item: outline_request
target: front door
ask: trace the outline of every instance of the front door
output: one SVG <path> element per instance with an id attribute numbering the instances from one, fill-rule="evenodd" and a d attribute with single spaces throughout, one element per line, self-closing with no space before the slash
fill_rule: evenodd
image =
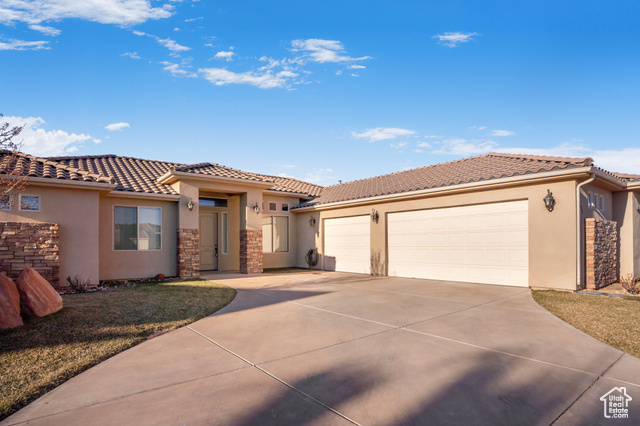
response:
<path id="1" fill-rule="evenodd" d="M 200 211 L 200 270 L 218 270 L 218 213 Z"/>

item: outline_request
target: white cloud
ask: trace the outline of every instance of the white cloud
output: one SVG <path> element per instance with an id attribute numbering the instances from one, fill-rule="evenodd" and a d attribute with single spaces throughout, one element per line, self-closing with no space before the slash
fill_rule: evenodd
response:
<path id="1" fill-rule="evenodd" d="M 469 140 L 457 138 L 453 139 L 444 140 L 438 150 L 433 151 L 433 153 L 440 154 L 447 154 L 461 156 L 470 156 L 488 153 L 489 152 L 494 151 L 498 145 L 495 141 L 475 140 Z"/>
<path id="2" fill-rule="evenodd" d="M 450 32 L 446 32 L 439 35 L 435 35 L 431 38 L 436 38 L 439 40 L 439 44 L 445 45 L 449 47 L 457 47 L 459 44 L 468 42 L 472 40 L 474 36 L 478 35 L 476 32 L 470 33 Z"/>
<path id="3" fill-rule="evenodd" d="M 137 52 L 126 52 L 122 54 L 119 56 L 123 56 L 128 57 L 134 59 L 141 59 Z"/>
<path id="4" fill-rule="evenodd" d="M 93 141 L 95 144 L 101 144 L 102 142 L 102 140 L 100 139 L 94 138 Z"/>
<path id="5" fill-rule="evenodd" d="M 427 142 L 420 142 L 422 143 L 418 143 L 417 146 L 421 148 L 431 148 L 431 144 L 430 144 Z"/>
<path id="6" fill-rule="evenodd" d="M 195 21 L 204 19 L 204 17 L 199 17 L 195 18 L 185 19 L 184 22 L 193 22 Z"/>
<path id="7" fill-rule="evenodd" d="M 233 51 L 220 51 L 216 53 L 214 57 L 216 59 L 220 59 L 228 61 L 232 61 L 235 54 Z"/>
<path id="8" fill-rule="evenodd" d="M 174 63 L 166 61 L 159 62 L 164 66 L 163 70 L 170 72 L 172 75 L 176 76 L 193 77 L 197 77 L 197 74 L 194 73 L 181 68 L 179 64 Z"/>
<path id="9" fill-rule="evenodd" d="M 337 179 L 332 168 L 320 168 L 320 169 L 316 169 L 311 172 L 308 172 L 303 180 L 307 182 L 313 183 L 321 185 L 327 185 L 331 184 L 336 183 Z"/>
<path id="10" fill-rule="evenodd" d="M 45 26 L 34 24 L 30 25 L 29 24 L 29 28 L 33 30 L 38 31 L 45 35 L 52 36 L 57 36 L 61 34 L 60 30 L 49 26 Z"/>
<path id="11" fill-rule="evenodd" d="M 291 41 L 293 52 L 302 52 L 305 58 L 313 62 L 323 63 L 330 62 L 353 62 L 369 59 L 372 57 L 367 56 L 355 58 L 343 54 L 345 51 L 344 47 L 340 41 L 334 40 L 312 39 L 302 40 L 300 39 Z"/>
<path id="12" fill-rule="evenodd" d="M 337 75 L 342 75 L 343 71 L 342 70 L 338 70 L 334 73 Z"/>
<path id="13" fill-rule="evenodd" d="M 351 75 L 350 73 L 350 76 L 355 77 L 359 77 L 359 75 L 357 74 L 352 73 Z"/>
<path id="14" fill-rule="evenodd" d="M 53 156 L 76 151 L 78 148 L 75 144 L 81 144 L 87 140 L 93 139 L 90 135 L 84 134 L 68 133 L 61 130 L 54 130 L 46 131 L 42 127 L 46 122 L 40 117 L 28 117 L 6 116 L 1 119 L 9 123 L 11 127 L 25 125 L 18 137 L 17 143 L 22 143 L 21 151 L 30 154 L 38 156 Z"/>
<path id="15" fill-rule="evenodd" d="M 106 126 L 104 128 L 110 131 L 121 131 L 126 128 L 130 128 L 130 124 L 125 122 L 120 122 L 116 123 L 113 123 Z"/>
<path id="16" fill-rule="evenodd" d="M 0 0 L 0 23 L 9 25 L 16 22 L 22 22 L 33 25 L 49 21 L 59 21 L 63 19 L 79 19 L 101 23 L 128 26 L 139 24 L 149 20 L 163 19 L 171 16 L 174 7 L 168 3 L 158 7 L 153 7 L 150 1 L 144 0 L 95 0 L 89 1 L 67 0 L 53 0 L 49 1 L 39 0 L 34 1 L 16 0 Z"/>
<path id="17" fill-rule="evenodd" d="M 163 39 L 157 36 L 140 31 L 136 30 L 132 30 L 133 34 L 140 36 L 144 36 L 152 38 L 165 47 L 174 53 L 191 50 L 190 47 L 183 46 L 179 44 L 175 41 L 169 38 Z"/>
<path id="18" fill-rule="evenodd" d="M 8 39 L 6 42 L 0 41 L 0 51 L 7 50 L 15 50 L 19 51 L 30 50 L 34 50 L 51 49 L 46 45 L 50 42 L 46 41 L 26 41 L 22 40 Z"/>
<path id="19" fill-rule="evenodd" d="M 487 126 L 471 126 L 467 128 L 471 129 L 483 130 L 487 129 Z"/>
<path id="20" fill-rule="evenodd" d="M 288 87 L 290 80 L 299 74 L 289 71 L 283 71 L 275 73 L 270 70 L 258 72 L 246 72 L 238 73 L 224 69 L 218 68 L 205 68 L 197 70 L 206 79 L 215 85 L 219 86 L 231 84 L 245 84 L 255 86 L 264 89 Z"/>
<path id="21" fill-rule="evenodd" d="M 179 52 L 191 50 L 191 48 L 179 44 L 175 41 L 171 39 L 167 38 L 168 39 L 162 39 L 156 38 L 158 42 L 159 43 L 165 47 L 173 52 Z"/>
<path id="22" fill-rule="evenodd" d="M 373 129 L 369 129 L 361 133 L 359 133 L 352 131 L 351 134 L 353 138 L 360 139 L 368 139 L 369 142 L 373 142 L 390 139 L 394 139 L 400 136 L 407 136 L 415 134 L 416 132 L 411 130 L 396 128 L 386 128 L 378 127 Z"/>
<path id="23" fill-rule="evenodd" d="M 396 144 L 391 143 L 390 146 L 391 148 L 398 149 L 402 148 L 408 145 L 408 142 L 399 142 Z"/>
<path id="24" fill-rule="evenodd" d="M 353 64 L 351 65 L 350 65 L 346 68 L 353 69 L 366 69 L 366 66 L 362 65 Z"/>
<path id="25" fill-rule="evenodd" d="M 492 137 L 493 136 L 498 136 L 500 137 L 516 135 L 514 131 L 502 130 L 491 130 Z"/>
<path id="26" fill-rule="evenodd" d="M 499 148 L 499 152 L 515 154 L 522 154 L 579 158 L 590 157 L 594 159 L 595 165 L 609 171 L 636 174 L 640 174 L 640 148 L 632 147 L 617 149 L 594 149 L 581 143 L 582 141 L 578 139 L 574 139 L 569 142 L 564 142 L 551 148 Z"/>

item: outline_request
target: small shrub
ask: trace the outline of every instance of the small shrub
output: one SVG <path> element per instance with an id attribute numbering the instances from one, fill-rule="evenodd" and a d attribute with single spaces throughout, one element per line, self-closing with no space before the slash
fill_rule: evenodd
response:
<path id="1" fill-rule="evenodd" d="M 635 278 L 632 273 L 620 278 L 620 283 L 624 289 L 624 290 L 633 295 L 640 294 L 640 280 Z"/>
<path id="2" fill-rule="evenodd" d="M 83 293 L 87 291 L 90 287 L 90 282 L 87 280 L 85 280 L 78 276 L 76 276 L 72 279 L 69 275 L 66 280 L 69 284 L 72 290 L 76 293 Z"/>

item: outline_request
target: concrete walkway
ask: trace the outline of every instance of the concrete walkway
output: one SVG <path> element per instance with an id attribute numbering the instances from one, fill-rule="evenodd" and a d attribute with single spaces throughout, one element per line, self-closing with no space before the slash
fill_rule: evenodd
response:
<path id="1" fill-rule="evenodd" d="M 320 272 L 289 275 L 212 275 L 214 279 L 238 289 L 237 299 L 217 314 L 144 343 L 110 359 L 72 379 L 3 422 L 10 424 L 198 425 L 221 424 L 227 425 L 350 424 L 378 425 L 405 424 L 527 425 L 640 424 L 640 361 L 591 338 L 554 317 L 534 302 L 528 289 L 434 281 Z M 631 398 L 629 420 L 604 419 L 602 396 L 614 387 L 624 387 Z"/>

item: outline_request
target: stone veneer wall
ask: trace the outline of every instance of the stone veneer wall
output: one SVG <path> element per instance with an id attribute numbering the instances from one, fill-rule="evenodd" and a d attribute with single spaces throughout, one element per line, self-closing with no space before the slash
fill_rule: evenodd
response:
<path id="1" fill-rule="evenodd" d="M 587 289 L 592 289 L 596 290 L 614 283 L 618 280 L 617 272 L 618 266 L 618 252 L 617 248 L 618 236 L 617 222 L 613 221 L 590 219 L 586 219 L 586 283 Z"/>
<path id="2" fill-rule="evenodd" d="M 55 223 L 0 222 L 0 272 L 4 272 L 11 278 L 15 280 L 23 269 L 31 266 L 56 288 L 60 287 L 59 248 L 59 225 Z"/>
<path id="3" fill-rule="evenodd" d="M 192 277 L 199 276 L 200 268 L 199 243 L 199 229 L 192 229 L 178 228 L 177 245 L 177 261 L 178 277 Z"/>
<path id="4" fill-rule="evenodd" d="M 262 234 L 262 230 L 240 230 L 240 273 L 263 273 L 263 257 Z"/>

